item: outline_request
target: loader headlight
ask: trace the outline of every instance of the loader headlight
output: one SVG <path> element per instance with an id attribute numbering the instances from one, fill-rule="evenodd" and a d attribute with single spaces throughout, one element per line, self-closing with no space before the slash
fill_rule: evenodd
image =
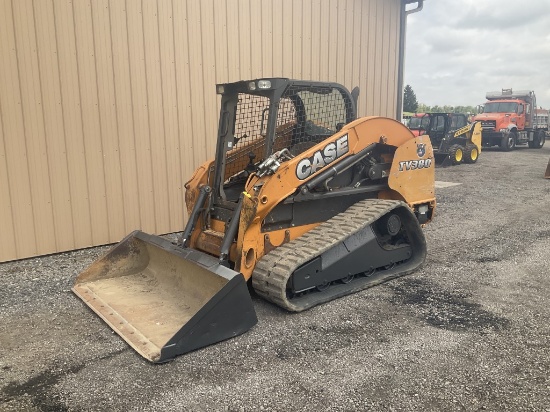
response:
<path id="1" fill-rule="evenodd" d="M 508 129 L 506 128 L 502 128 L 499 130 L 501 133 L 505 133 L 508 132 Z"/>
<path id="2" fill-rule="evenodd" d="M 258 88 L 261 89 L 270 89 L 271 87 L 271 81 L 269 80 L 259 80 L 258 83 Z"/>
<path id="3" fill-rule="evenodd" d="M 217 90 L 217 94 L 223 94 L 225 90 L 223 85 L 217 85 L 216 92 Z"/>
<path id="4" fill-rule="evenodd" d="M 249 90 L 253 91 L 256 90 L 256 86 L 255 82 L 249 82 L 248 86 Z"/>

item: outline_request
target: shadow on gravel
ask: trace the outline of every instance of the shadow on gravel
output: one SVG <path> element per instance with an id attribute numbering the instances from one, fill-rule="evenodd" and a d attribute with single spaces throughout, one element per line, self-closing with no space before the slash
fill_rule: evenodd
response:
<path id="1" fill-rule="evenodd" d="M 414 307 L 416 315 L 423 319 L 426 323 L 437 328 L 453 331 L 460 331 L 473 330 L 481 332 L 491 330 L 503 330 L 508 328 L 510 324 L 509 320 L 483 309 L 481 305 L 470 301 L 466 295 L 450 292 L 428 282 L 411 279 L 402 279 L 401 282 L 390 285 L 395 294 L 392 299 L 393 303 L 406 305 Z"/>
<path id="2" fill-rule="evenodd" d="M 88 361 L 62 369 L 53 369 L 44 371 L 22 383 L 12 382 L 3 388 L 0 394 L 0 403 L 11 401 L 26 395 L 30 397 L 32 403 L 38 410 L 46 412 L 63 412 L 69 410 L 61 398 L 59 393 L 55 387 L 60 380 L 69 374 L 76 374 L 86 366 Z M 110 353 L 97 359 L 98 360 L 106 360 L 114 357 L 128 350 L 128 348 L 124 348 Z"/>

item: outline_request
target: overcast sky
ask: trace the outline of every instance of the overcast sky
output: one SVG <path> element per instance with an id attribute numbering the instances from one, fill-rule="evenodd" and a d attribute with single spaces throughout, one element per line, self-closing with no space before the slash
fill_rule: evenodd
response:
<path id="1" fill-rule="evenodd" d="M 535 90 L 538 105 L 550 110 L 550 0 L 426 0 L 422 11 L 408 16 L 404 84 L 410 84 L 416 94 L 418 102 L 430 105 L 476 105 L 485 102 L 485 92 L 510 88 L 521 90 Z"/>

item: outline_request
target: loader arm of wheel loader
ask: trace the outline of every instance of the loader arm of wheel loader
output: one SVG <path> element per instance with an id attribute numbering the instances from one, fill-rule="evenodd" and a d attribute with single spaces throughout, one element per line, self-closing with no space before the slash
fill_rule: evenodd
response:
<path id="1" fill-rule="evenodd" d="M 481 153 L 482 147 L 481 140 L 482 142 L 482 126 L 480 121 L 475 121 L 467 125 L 468 129 L 464 131 L 466 138 L 467 142 L 473 144 L 477 149 L 479 154 Z M 460 130 L 454 133 L 457 134 Z"/>

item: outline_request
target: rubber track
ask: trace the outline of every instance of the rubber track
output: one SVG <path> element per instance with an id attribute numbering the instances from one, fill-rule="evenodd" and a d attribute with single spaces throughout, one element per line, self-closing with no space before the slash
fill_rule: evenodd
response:
<path id="1" fill-rule="evenodd" d="M 306 293 L 299 297 L 288 299 L 286 290 L 288 281 L 295 270 L 303 264 L 320 255 L 353 234 L 361 230 L 392 210 L 399 207 L 408 207 L 404 202 L 394 200 L 371 199 L 361 201 L 352 206 L 344 212 L 337 215 L 296 239 L 278 247 L 260 259 L 252 275 L 252 285 L 256 292 L 262 297 L 290 311 L 299 312 L 314 306 L 367 288 L 391 279 L 410 273 L 422 263 L 410 268 L 406 264 L 397 266 L 392 270 L 378 272 L 374 275 L 369 277 L 357 277 L 349 283 L 345 284 L 333 283 L 326 291 Z M 412 218 L 416 219 L 411 212 Z"/>

